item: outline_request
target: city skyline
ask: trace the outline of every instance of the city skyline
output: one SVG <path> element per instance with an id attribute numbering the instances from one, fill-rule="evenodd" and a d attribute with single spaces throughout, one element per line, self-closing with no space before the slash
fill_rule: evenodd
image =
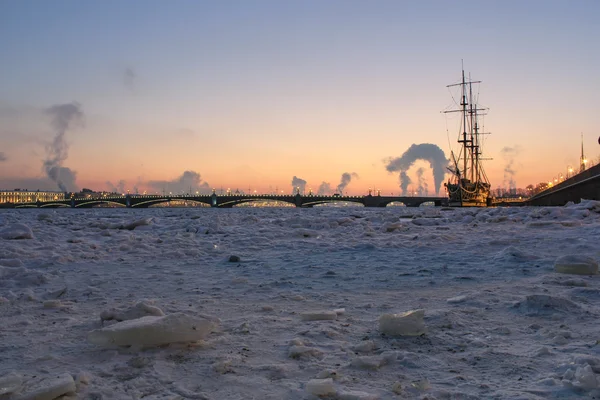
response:
<path id="1" fill-rule="evenodd" d="M 83 189 L 149 192 L 226 189 L 291 192 L 301 181 L 315 193 L 326 183 L 332 192 L 341 186 L 350 194 L 366 194 L 368 188 L 400 194 L 399 171 L 387 168 L 414 145 L 434 144 L 447 156 L 458 148 L 456 119 L 441 113 L 452 104 L 452 94 L 445 86 L 459 81 L 462 59 L 466 73 L 483 82 L 478 89 L 481 106 L 488 108 L 484 128 L 493 134 L 485 139 L 485 167 L 493 189 L 514 184 L 519 187 L 551 180 L 579 165 L 582 133 L 587 159 L 597 162 L 600 118 L 594 108 L 600 103 L 600 54 L 593 50 L 600 30 L 596 20 L 600 4 L 593 1 L 468 2 L 461 9 L 443 1 L 404 2 L 390 1 L 285 1 L 258 1 L 200 2 L 118 1 L 95 2 L 55 1 L 4 2 L 0 7 L 0 46 L 4 62 L 0 85 L 0 189 L 59 189 L 58 179 L 68 191 Z M 406 170 L 414 188 L 420 186 L 435 195 L 435 179 L 428 161 L 419 159 Z"/>

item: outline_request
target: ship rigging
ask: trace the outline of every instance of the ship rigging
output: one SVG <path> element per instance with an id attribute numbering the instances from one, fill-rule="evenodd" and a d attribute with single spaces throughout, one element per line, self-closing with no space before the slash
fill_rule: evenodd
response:
<path id="1" fill-rule="evenodd" d="M 444 113 L 460 113 L 461 118 L 458 139 L 460 150 L 458 156 L 451 151 L 452 166 L 448 168 L 452 175 L 451 179 L 445 184 L 448 193 L 450 206 L 482 206 L 491 205 L 492 201 L 489 181 L 482 165 L 482 136 L 486 132 L 481 132 L 478 119 L 486 109 L 478 107 L 473 95 L 473 86 L 481 81 L 466 80 L 464 69 L 462 69 L 462 82 L 447 87 L 460 87 L 461 97 L 456 109 L 444 111 Z"/>

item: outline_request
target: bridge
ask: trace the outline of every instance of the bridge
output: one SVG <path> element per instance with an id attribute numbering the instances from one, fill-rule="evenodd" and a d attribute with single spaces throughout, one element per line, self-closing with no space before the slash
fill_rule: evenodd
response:
<path id="1" fill-rule="evenodd" d="M 238 205 L 251 202 L 272 201 L 287 203 L 297 207 L 308 208 L 329 203 L 343 202 L 361 204 L 366 207 L 385 207 L 391 203 L 397 202 L 409 207 L 417 207 L 425 203 L 433 203 L 436 207 L 447 203 L 447 198 L 443 197 L 377 196 L 339 196 L 303 195 L 299 194 L 289 195 L 255 194 L 248 195 L 238 194 L 217 195 L 215 192 L 211 195 L 132 195 L 114 196 L 108 195 L 80 198 L 74 197 L 64 200 L 42 201 L 27 203 L 2 203 L 0 207 L 5 208 L 55 208 L 59 207 L 88 208 L 99 206 L 122 206 L 130 208 L 145 208 L 160 204 L 181 201 L 197 203 L 201 205 L 218 208 L 231 208 Z"/>
<path id="2" fill-rule="evenodd" d="M 584 171 L 537 194 L 526 201 L 525 204 L 535 206 L 562 206 L 571 201 L 577 204 L 581 199 L 596 200 L 600 200 L 600 163 Z"/>

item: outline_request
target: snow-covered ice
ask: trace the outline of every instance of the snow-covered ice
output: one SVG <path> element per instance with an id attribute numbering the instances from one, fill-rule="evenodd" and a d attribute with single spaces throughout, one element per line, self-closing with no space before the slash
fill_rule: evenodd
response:
<path id="1" fill-rule="evenodd" d="M 318 399 L 320 395 L 335 399 L 555 399 L 600 397 L 600 282 L 597 267 L 600 256 L 600 202 L 587 201 L 562 207 L 465 209 L 388 207 L 384 209 L 320 207 L 309 209 L 246 208 L 218 209 L 199 208 L 0 210 L 0 399 L 56 398 L 105 399 Z M 427 332 L 410 337 L 381 332 L 380 317 L 396 319 L 409 310 L 419 310 L 418 326 Z"/>

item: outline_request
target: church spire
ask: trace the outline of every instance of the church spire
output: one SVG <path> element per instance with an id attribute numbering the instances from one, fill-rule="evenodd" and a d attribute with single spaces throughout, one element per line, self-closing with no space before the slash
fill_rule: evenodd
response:
<path id="1" fill-rule="evenodd" d="M 580 172 L 581 172 L 585 171 L 587 162 L 587 159 L 585 158 L 583 144 L 583 133 L 581 133 L 581 148 L 580 167 Z"/>

